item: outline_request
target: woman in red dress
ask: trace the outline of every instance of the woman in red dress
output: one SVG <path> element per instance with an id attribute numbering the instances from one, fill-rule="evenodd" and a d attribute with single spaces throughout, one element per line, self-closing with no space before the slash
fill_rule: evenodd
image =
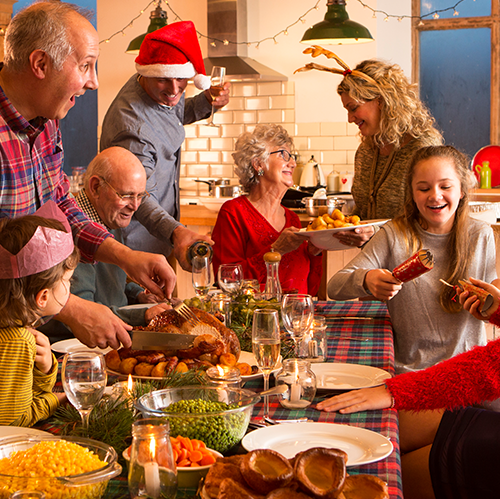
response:
<path id="1" fill-rule="evenodd" d="M 291 152 L 294 143 L 283 126 L 273 124 L 257 125 L 253 132 L 245 132 L 237 139 L 236 152 L 232 154 L 236 164 L 236 173 L 244 190 L 248 194 L 226 202 L 221 207 L 212 235 L 214 242 L 213 266 L 215 275 L 220 264 L 237 263 L 242 265 L 245 279 L 258 279 L 262 289 L 266 280 L 266 267 L 262 256 L 272 249 L 282 255 L 279 272 L 281 285 L 284 292 L 295 290 L 301 293 L 316 295 L 319 287 L 322 271 L 322 251 L 295 233 L 302 227 L 297 215 L 280 204 L 288 188 L 293 185 L 292 175 L 296 164 Z"/>

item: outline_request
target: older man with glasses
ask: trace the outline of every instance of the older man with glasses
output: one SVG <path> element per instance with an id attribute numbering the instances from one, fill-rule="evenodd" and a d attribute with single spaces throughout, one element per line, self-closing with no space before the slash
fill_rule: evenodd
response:
<path id="1" fill-rule="evenodd" d="M 98 154 L 89 165 L 85 174 L 84 187 L 75 197 L 78 205 L 91 221 L 99 223 L 112 233 L 117 241 L 122 242 L 121 230 L 129 225 L 132 217 L 143 201 L 149 195 L 146 189 L 146 173 L 141 163 L 134 154 L 121 147 L 112 147 Z M 115 265 L 100 262 L 95 265 L 84 263 L 80 263 L 74 273 L 71 285 L 71 292 L 78 297 L 110 307 L 112 311 L 127 323 L 134 326 L 144 325 L 157 314 L 170 307 L 164 303 L 148 308 L 147 306 L 124 310 L 120 308 L 131 303 L 147 303 L 155 300 L 153 295 L 146 293 L 144 289 L 134 282 L 127 282 L 127 276 L 121 268 Z M 70 329 L 58 320 L 53 320 L 41 328 L 52 342 L 74 337 Z"/>

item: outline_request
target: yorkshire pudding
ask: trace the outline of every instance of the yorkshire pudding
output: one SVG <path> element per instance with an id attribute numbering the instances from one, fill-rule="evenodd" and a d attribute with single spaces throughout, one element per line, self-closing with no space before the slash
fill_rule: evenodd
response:
<path id="1" fill-rule="evenodd" d="M 285 487 L 293 478 L 293 469 L 287 459 L 277 452 L 269 449 L 257 449 L 246 454 L 243 459 L 241 465 L 241 472 L 247 484 L 254 490 L 262 494 L 267 494 L 276 488 Z"/>
<path id="2" fill-rule="evenodd" d="M 346 477 L 346 464 L 347 454 L 341 450 L 337 449 L 319 448 L 312 448 L 297 455 L 295 460 L 294 471 L 295 478 L 299 483 L 301 490 L 318 498 L 325 498 L 330 499 L 337 498 L 342 491 Z"/>
<path id="3" fill-rule="evenodd" d="M 388 499 L 389 497 L 387 485 L 382 480 L 375 476 L 371 475 L 353 475 L 346 478 L 343 491 L 342 492 L 344 499 Z"/>

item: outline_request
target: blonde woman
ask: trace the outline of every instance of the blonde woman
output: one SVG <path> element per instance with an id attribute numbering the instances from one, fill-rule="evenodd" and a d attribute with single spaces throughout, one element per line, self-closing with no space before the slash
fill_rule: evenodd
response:
<path id="1" fill-rule="evenodd" d="M 391 64 L 378 60 L 366 60 L 360 63 L 352 70 L 335 54 L 320 47 L 316 46 L 303 51 L 315 57 L 324 56 L 337 61 L 341 68 L 330 68 L 312 63 L 296 71 L 305 71 L 313 69 L 331 72 L 344 76 L 337 90 L 348 115 L 348 122 L 358 126 L 361 137 L 361 143 L 355 155 L 355 169 L 352 193 L 356 206 L 355 213 L 363 219 L 372 219 L 393 218 L 402 212 L 404 196 L 404 185 L 409 163 L 415 151 L 422 147 L 442 144 L 442 136 L 435 126 L 434 120 L 419 98 L 417 87 L 409 82 L 402 69 L 397 64 Z M 345 244 L 353 246 L 362 246 L 373 234 L 373 226 L 353 231 L 340 232 L 337 236 Z"/>

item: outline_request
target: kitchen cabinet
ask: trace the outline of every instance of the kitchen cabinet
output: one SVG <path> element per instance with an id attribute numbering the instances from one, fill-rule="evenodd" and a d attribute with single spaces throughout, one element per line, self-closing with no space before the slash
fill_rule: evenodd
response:
<path id="1" fill-rule="evenodd" d="M 208 209 L 202 205 L 181 205 L 181 216 L 180 221 L 191 230 L 199 234 L 207 234 L 211 232 L 215 224 L 217 216 L 217 212 Z M 360 250 L 357 248 L 350 248 L 343 251 L 323 251 L 323 277 L 318 294 L 318 298 L 322 300 L 327 300 L 326 288 L 329 278 L 346 265 L 351 260 L 355 257 Z M 176 296 L 182 299 L 193 297 L 194 293 L 191 281 L 191 274 L 183 270 L 173 258 L 169 260 L 176 273 L 177 279 Z M 299 214 L 299 218 L 304 227 L 313 219 L 305 214 Z"/>

